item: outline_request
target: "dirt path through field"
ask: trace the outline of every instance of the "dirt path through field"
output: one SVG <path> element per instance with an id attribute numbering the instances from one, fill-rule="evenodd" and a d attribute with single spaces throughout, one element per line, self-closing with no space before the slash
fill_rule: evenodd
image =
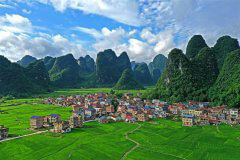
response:
<path id="1" fill-rule="evenodd" d="M 222 133 L 220 130 L 218 125 L 217 124 L 216 129 L 219 134 L 223 134 Z"/>
<path id="2" fill-rule="evenodd" d="M 136 144 L 136 145 L 126 152 L 121 159 L 121 160 L 125 160 L 129 154 L 139 147 L 140 145 L 138 142 L 128 137 L 130 136 L 127 135 L 134 133 L 134 132 L 142 127 L 142 125 L 137 123 L 138 127 L 131 131 L 126 132 L 125 134 L 125 138 L 130 141 Z"/>

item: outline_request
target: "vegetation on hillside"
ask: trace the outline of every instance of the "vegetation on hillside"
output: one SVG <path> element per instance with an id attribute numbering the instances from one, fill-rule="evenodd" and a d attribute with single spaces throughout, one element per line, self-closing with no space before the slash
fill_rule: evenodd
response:
<path id="1" fill-rule="evenodd" d="M 217 78 L 219 73 L 217 62 L 215 55 L 212 49 L 206 47 L 200 50 L 200 51 L 195 58 L 194 58 L 192 62 L 195 68 L 194 69 L 195 73 L 196 73 L 198 85 L 200 86 L 200 88 L 207 90 L 213 85 Z"/>
<path id="2" fill-rule="evenodd" d="M 81 57 L 78 59 L 78 63 L 82 72 L 92 73 L 95 72 L 96 68 L 95 62 L 93 58 L 92 58 L 88 55 L 84 56 L 86 57 Z"/>
<path id="3" fill-rule="evenodd" d="M 21 60 L 17 61 L 17 63 L 23 67 L 26 67 L 30 64 L 36 61 L 37 59 L 36 58 L 29 55 L 24 56 Z"/>
<path id="4" fill-rule="evenodd" d="M 215 104 L 225 104 L 231 107 L 235 107 L 239 108 L 240 106 L 240 57 L 240 49 L 239 49 L 228 54 L 220 73 L 216 81 L 216 82 L 210 90 L 209 93 L 212 102 L 215 102 Z"/>
<path id="5" fill-rule="evenodd" d="M 217 41 L 217 42 L 213 48 L 214 52 L 215 52 L 218 64 L 219 69 L 221 69 L 225 60 L 226 56 L 227 58 L 228 53 L 229 53 L 240 48 L 239 45 L 238 40 L 233 38 L 229 36 L 224 36 L 220 38 Z"/>
<path id="6" fill-rule="evenodd" d="M 152 92 L 151 97 L 154 98 L 160 98 L 164 100 L 173 102 L 176 101 L 192 100 L 195 96 L 195 92 L 198 88 L 198 84 L 196 83 L 197 79 L 197 77 L 195 77 L 195 73 L 193 69 L 194 67 L 181 50 L 177 49 L 173 49 L 169 54 L 166 68 L 159 81 L 155 90 Z"/>
<path id="7" fill-rule="evenodd" d="M 240 107 L 240 89 L 239 80 L 240 82 L 239 73 L 240 66 L 239 63 L 239 51 L 234 49 L 239 48 L 237 40 L 232 38 L 228 36 L 221 37 L 213 48 L 203 47 L 205 48 L 195 47 L 200 45 L 198 44 L 193 44 L 202 42 L 203 46 L 205 45 L 205 42 L 201 36 L 194 36 L 190 41 L 188 47 L 188 53 L 185 57 L 181 50 L 177 49 L 172 50 L 169 55 L 168 60 L 167 66 L 165 71 L 162 75 L 155 89 L 151 94 L 147 94 L 151 98 L 159 98 L 166 101 L 175 102 L 191 100 L 204 101 L 210 101 L 216 104 L 225 104 L 231 107 Z M 223 67 L 221 67 L 222 61 L 225 61 Z M 235 50 L 233 53 L 228 53 L 233 50 Z"/>
<path id="8" fill-rule="evenodd" d="M 30 64 L 29 65 L 27 68 L 28 72 L 27 70 L 29 77 L 30 75 L 31 80 L 36 83 L 39 87 L 39 90 L 43 90 L 46 91 L 44 90 L 50 91 L 50 80 L 48 72 L 43 62 L 44 61 L 38 60 Z"/>
<path id="9" fill-rule="evenodd" d="M 186 51 L 186 55 L 189 60 L 192 60 L 199 52 L 202 48 L 208 47 L 204 39 L 201 35 L 194 35 L 190 40 L 188 43 Z"/>
<path id="10" fill-rule="evenodd" d="M 157 82 L 159 79 L 161 75 L 161 74 L 164 70 L 166 66 L 167 60 L 167 59 L 164 55 L 160 54 L 156 56 L 153 60 L 153 62 L 150 62 L 148 68 L 149 66 L 149 70 L 153 79 L 154 83 L 158 83 Z"/>
<path id="11" fill-rule="evenodd" d="M 118 81 L 121 76 L 123 71 L 126 69 L 131 69 L 131 66 L 130 61 L 128 56 L 125 52 L 123 53 L 118 57 L 116 56 L 115 52 L 110 49 L 99 53 L 97 56 L 96 65 L 96 71 L 97 83 L 102 86 L 113 86 Z"/>
<path id="12" fill-rule="evenodd" d="M 56 58 L 56 59 L 53 66 L 49 72 L 51 83 L 52 81 L 53 86 L 61 88 L 67 88 L 78 87 L 78 86 L 81 81 L 80 72 L 80 68 L 77 62 L 74 58 L 72 54 L 68 54 L 68 55 L 63 56 Z"/>
<path id="13" fill-rule="evenodd" d="M 151 85 L 153 84 L 153 80 L 151 75 L 149 71 L 149 69 L 146 63 L 140 63 L 136 64 L 136 65 L 133 72 L 134 72 L 134 75 L 136 79 L 141 83 L 139 84 L 146 85 Z"/>
<path id="14" fill-rule="evenodd" d="M 43 60 L 44 63 L 47 70 L 48 71 L 52 68 L 55 62 L 56 58 L 50 57 L 51 56 L 46 56 Z"/>
<path id="15" fill-rule="evenodd" d="M 145 63 L 130 62 L 128 55 L 125 51 L 118 57 L 111 49 L 98 53 L 96 62 L 89 56 L 81 57 L 77 60 L 70 54 L 63 56 L 54 58 L 48 56 L 38 61 L 34 57 L 26 56 L 18 62 L 23 66 L 11 62 L 2 56 L 0 58 L 0 95 L 28 95 L 34 93 L 49 91 L 52 87 L 57 88 L 65 88 L 112 87 L 116 84 L 119 88 L 134 89 L 139 87 L 140 85 L 136 83 L 136 79 L 142 85 L 148 86 L 158 82 L 155 90 L 147 94 L 147 98 L 159 98 L 166 101 L 176 102 L 189 100 L 208 101 L 213 101 L 218 104 L 227 104 L 231 106 L 239 107 L 239 99 L 238 94 L 240 91 L 238 75 L 238 61 L 232 58 L 238 56 L 236 50 L 240 48 L 237 40 L 228 36 L 224 36 L 218 39 L 216 44 L 213 48 L 208 48 L 206 43 L 201 35 L 194 35 L 188 43 L 186 56 L 180 49 L 173 49 L 169 55 L 168 60 L 161 54 L 155 57 L 149 66 Z M 122 74 L 126 68 L 128 72 Z"/>
<path id="16" fill-rule="evenodd" d="M 113 89 L 118 90 L 140 90 L 145 88 L 135 79 L 135 78 L 133 73 L 131 69 L 126 69 L 122 74 L 122 75 L 119 80 L 116 84 Z"/>
<path id="17" fill-rule="evenodd" d="M 7 95 L 11 95 L 19 97 L 20 96 L 28 96 L 34 93 L 39 93 L 44 92 L 49 90 L 48 82 L 48 79 L 45 80 L 48 76 L 45 71 L 44 68 L 45 67 L 41 62 L 37 63 L 32 63 L 26 68 L 21 67 L 19 64 L 15 63 L 11 63 L 9 60 L 2 56 L 0 56 L 0 95 L 4 96 Z"/>

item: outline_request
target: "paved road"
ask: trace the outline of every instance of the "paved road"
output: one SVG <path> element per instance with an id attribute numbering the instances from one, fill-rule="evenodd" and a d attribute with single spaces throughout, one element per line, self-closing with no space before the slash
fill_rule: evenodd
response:
<path id="1" fill-rule="evenodd" d="M 16 137 L 4 139 L 2 140 L 0 140 L 0 143 L 7 141 L 8 141 L 21 138 L 27 137 L 39 134 L 41 134 L 49 131 L 47 130 L 43 131 L 41 131 L 30 134 Z"/>
<path id="2" fill-rule="evenodd" d="M 0 140 L 0 143 L 7 141 L 13 140 L 26 137 L 36 135 L 43 133 L 48 132 L 48 130 L 44 130 L 46 131 L 41 131 L 26 135 L 16 137 L 4 139 L 2 140 Z M 82 122 L 85 123 L 96 121 L 97 120 L 89 120 L 87 121 Z"/>

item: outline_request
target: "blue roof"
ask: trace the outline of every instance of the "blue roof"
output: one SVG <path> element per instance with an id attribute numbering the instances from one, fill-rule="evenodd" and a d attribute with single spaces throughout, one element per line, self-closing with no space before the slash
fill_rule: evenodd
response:
<path id="1" fill-rule="evenodd" d="M 102 120 L 107 119 L 107 117 L 103 116 L 98 119 Z"/>
<path id="2" fill-rule="evenodd" d="M 51 114 L 50 116 L 51 116 L 55 117 L 59 115 L 57 114 Z"/>
<path id="3" fill-rule="evenodd" d="M 32 116 L 33 119 L 38 118 L 42 118 L 39 116 Z"/>
<path id="4" fill-rule="evenodd" d="M 91 111 L 95 111 L 97 110 L 93 108 L 89 108 L 87 110 Z"/>
<path id="5" fill-rule="evenodd" d="M 190 114 L 185 114 L 184 113 L 183 118 L 193 118 L 194 116 Z"/>

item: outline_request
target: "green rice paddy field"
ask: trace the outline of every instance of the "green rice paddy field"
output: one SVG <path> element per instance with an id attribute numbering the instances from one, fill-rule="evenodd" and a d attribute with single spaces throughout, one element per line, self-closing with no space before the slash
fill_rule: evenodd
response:
<path id="1" fill-rule="evenodd" d="M 70 95 L 75 95 L 88 94 L 99 93 L 97 92 L 109 93 L 111 90 L 111 88 L 91 88 L 89 89 L 66 89 L 58 90 L 54 92 L 47 94 L 43 94 L 40 96 L 45 97 L 57 97 L 63 95 L 69 96 Z M 147 86 L 145 90 L 130 90 L 118 91 L 115 92 L 119 93 L 125 93 L 129 92 L 135 94 L 139 93 L 143 93 L 150 89 L 152 89 L 155 87 L 151 86 Z"/>
<path id="2" fill-rule="evenodd" d="M 180 122 L 175 122 L 167 120 L 155 120 L 150 122 L 140 123 L 141 127 L 129 135 L 129 138 L 141 144 L 136 150 L 130 152 L 126 159 L 131 160 L 240 160 L 240 127 L 234 127 L 223 125 L 218 127 L 214 126 L 194 127 L 190 128 L 186 127 L 182 127 Z M 138 124 L 128 124 L 123 122 L 106 124 L 100 124 L 97 122 L 84 123 L 84 128 L 74 129 L 73 132 L 66 134 L 56 134 L 47 132 L 42 134 L 26 137 L 0 143 L 0 160 L 120 160 L 124 154 L 136 145 L 136 144 L 126 139 L 126 133 L 138 128 Z M 10 128 L 10 135 L 11 137 L 33 133 L 29 129 L 29 120 L 32 115 L 47 115 L 53 113 L 60 114 L 66 121 L 71 114 L 71 108 L 65 108 L 54 106 L 33 103 L 39 99 L 21 99 L 17 100 L 5 101 L 5 103 L 0 103 L 0 111 L 0 123 Z M 20 104 L 23 102 L 28 102 L 25 104 Z"/>

